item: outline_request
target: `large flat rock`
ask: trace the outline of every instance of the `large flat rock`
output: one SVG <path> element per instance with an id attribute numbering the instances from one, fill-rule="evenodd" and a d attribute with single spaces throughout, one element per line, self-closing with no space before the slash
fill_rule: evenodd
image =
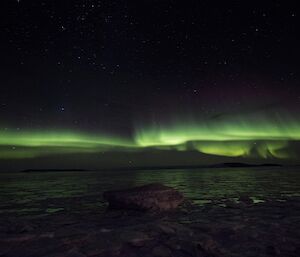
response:
<path id="1" fill-rule="evenodd" d="M 113 209 L 127 209 L 147 211 L 164 211 L 174 209 L 178 207 L 178 205 L 182 203 L 184 199 L 184 197 L 181 193 L 174 189 L 170 187 L 166 186 L 162 184 L 155 183 L 129 189 L 124 190 L 112 191 L 108 191 L 104 192 L 103 196 L 109 203 L 109 207 Z"/>

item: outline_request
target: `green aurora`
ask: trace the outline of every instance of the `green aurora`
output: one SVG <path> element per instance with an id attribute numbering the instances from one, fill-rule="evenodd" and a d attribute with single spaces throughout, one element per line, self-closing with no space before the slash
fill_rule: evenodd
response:
<path id="1" fill-rule="evenodd" d="M 5 131 L 0 133 L 0 158 L 5 159 L 14 159 L 31 158 L 56 154 L 86 153 L 94 153 L 104 151 L 110 151 L 116 148 L 119 149 L 127 149 L 133 148 L 133 144 L 127 140 L 114 136 L 101 135 L 96 136 L 82 133 L 78 133 L 62 131 L 57 131 L 53 132 L 51 131 L 37 132 L 33 131 L 29 132 L 9 132 Z"/>
<path id="2" fill-rule="evenodd" d="M 211 120 L 201 123 L 190 120 L 183 122 L 172 122 L 167 125 L 161 126 L 154 125 L 150 126 L 146 129 L 142 128 L 136 130 L 135 141 L 138 146 L 147 147 L 160 147 L 160 149 L 177 149 L 178 151 L 195 150 L 205 154 L 232 157 L 244 157 L 277 158 L 281 159 L 288 158 L 292 158 L 294 154 L 289 147 L 289 143 L 300 141 L 300 123 L 286 114 L 284 119 L 279 116 L 275 116 L 270 115 L 270 117 L 256 115 L 256 116 L 248 116 L 247 119 L 239 117 Z"/>
<path id="3" fill-rule="evenodd" d="M 136 127 L 132 137 L 126 138 L 110 135 L 94 135 L 87 133 L 80 133 L 61 131 L 30 131 L 26 132 L 18 131 L 4 131 L 0 133 L 0 159 L 18 159 L 33 158 L 58 154 L 87 153 L 92 153 L 118 151 L 143 151 L 147 149 L 157 150 L 196 151 L 209 155 L 229 157 L 274 158 L 282 159 L 287 158 L 292 158 L 295 154 L 290 148 L 290 143 L 300 141 L 300 123 L 290 118 L 270 119 L 255 117 L 228 119 L 220 119 L 203 122 L 188 121 L 174 122 L 167 124 L 154 125 L 146 127 Z"/>

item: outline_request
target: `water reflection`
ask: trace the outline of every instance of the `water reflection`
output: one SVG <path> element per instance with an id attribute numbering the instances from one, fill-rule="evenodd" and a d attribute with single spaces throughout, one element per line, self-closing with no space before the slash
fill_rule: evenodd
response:
<path id="1" fill-rule="evenodd" d="M 191 199 L 197 204 L 201 205 L 212 202 L 219 203 L 226 199 L 236 200 L 242 195 L 250 196 L 255 202 L 263 201 L 270 198 L 275 199 L 282 200 L 290 196 L 300 196 L 300 172 L 295 168 L 239 168 L 231 169 L 228 168 L 224 169 L 176 170 L 130 171 L 108 172 L 62 172 L 30 173 L 4 173 L 0 174 L 0 214 L 16 214 L 20 215 L 27 214 L 51 214 L 59 212 L 99 212 L 103 211 L 106 205 L 102 198 L 102 192 L 106 190 L 118 189 L 155 182 L 159 182 L 176 188 L 184 193 L 187 197 Z"/>

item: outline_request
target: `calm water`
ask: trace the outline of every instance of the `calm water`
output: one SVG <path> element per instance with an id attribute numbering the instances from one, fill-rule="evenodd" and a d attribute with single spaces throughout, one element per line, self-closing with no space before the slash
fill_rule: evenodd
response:
<path id="1" fill-rule="evenodd" d="M 170 170 L 136 171 L 110 172 L 51 172 L 19 173 L 0 173 L 0 215 L 40 215 L 61 212 L 84 213 L 104 211 L 106 205 L 102 198 L 102 192 L 106 190 L 120 189 L 153 182 L 160 182 L 178 189 L 197 204 L 201 205 L 212 202 L 217 202 L 226 199 L 237 199 L 241 195 L 248 195 L 256 201 L 262 201 L 271 198 L 281 200 L 291 196 L 300 196 L 300 173 L 299 168 L 291 168 L 278 167 L 274 168 L 240 168 L 185 170 Z"/>

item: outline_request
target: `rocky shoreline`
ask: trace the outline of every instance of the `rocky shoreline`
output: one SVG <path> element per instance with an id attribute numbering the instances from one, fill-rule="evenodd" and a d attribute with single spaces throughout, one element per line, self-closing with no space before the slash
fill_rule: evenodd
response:
<path id="1" fill-rule="evenodd" d="M 218 257 L 251 256 L 255 257 L 268 256 L 294 257 L 299 256 L 300 248 L 300 199 L 296 197 L 279 201 L 271 200 L 254 204 L 248 196 L 241 196 L 239 202 L 226 201 L 198 206 L 185 202 L 176 211 L 171 211 L 148 213 L 131 210 L 111 210 L 101 214 L 93 213 L 82 215 L 78 214 L 54 213 L 50 216 L 30 217 L 7 217 L 0 220 L 0 256 L 11 257 L 106 257 L 114 256 L 135 257 L 141 256 L 146 257 L 154 256 L 161 257 L 173 256 L 178 257 Z"/>

